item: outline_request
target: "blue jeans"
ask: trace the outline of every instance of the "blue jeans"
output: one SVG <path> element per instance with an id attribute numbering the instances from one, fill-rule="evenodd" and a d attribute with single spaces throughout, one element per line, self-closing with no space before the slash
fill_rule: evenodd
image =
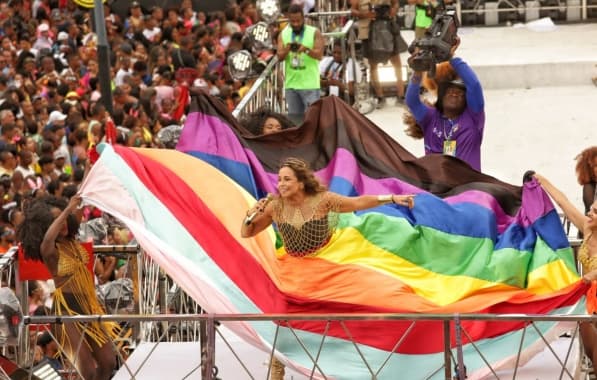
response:
<path id="1" fill-rule="evenodd" d="M 309 106 L 320 98 L 320 89 L 306 90 L 286 89 L 285 92 L 286 101 L 288 109 L 288 114 L 294 116 L 300 116 L 302 118 L 306 111 Z"/>

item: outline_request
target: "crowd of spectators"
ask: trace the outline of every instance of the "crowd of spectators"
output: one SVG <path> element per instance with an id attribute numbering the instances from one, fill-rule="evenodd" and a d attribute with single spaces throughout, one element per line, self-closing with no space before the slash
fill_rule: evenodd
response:
<path id="1" fill-rule="evenodd" d="M 173 126 L 182 126 L 186 115 L 182 87 L 191 84 L 221 98 L 231 112 L 252 83 L 232 79 L 227 67 L 227 57 L 242 47 L 245 29 L 259 21 L 254 0 L 233 1 L 225 10 L 206 14 L 192 9 L 191 0 L 181 0 L 173 8 L 150 7 L 132 0 L 128 13 L 123 15 L 112 11 L 113 1 L 104 2 L 105 23 L 109 46 L 110 85 L 112 101 L 110 113 L 101 92 L 98 56 L 98 40 L 94 30 L 93 10 L 82 8 L 71 0 L 0 0 L 0 207 L 0 255 L 16 243 L 16 231 L 23 218 L 23 209 L 29 200 L 49 194 L 70 199 L 77 191 L 93 152 L 89 148 L 103 140 L 109 117 L 116 127 L 116 139 L 119 144 L 138 147 L 172 147 L 160 138 L 160 130 Z M 102 219 L 102 223 L 83 224 L 85 239 L 101 244 L 129 244 L 133 238 L 126 228 L 91 207 L 86 207 L 84 222 Z M 96 260 L 94 273 L 99 290 L 109 294 L 109 288 L 101 287 L 126 277 L 126 261 L 107 256 Z M 29 285 L 30 314 L 48 312 L 51 308 L 51 283 L 32 281 Z M 39 334 L 37 342 L 33 342 L 38 357 L 51 355 L 47 335 Z"/>
<path id="2" fill-rule="evenodd" d="M 108 115 L 112 119 L 117 130 L 116 139 L 120 144 L 139 147 L 164 147 L 158 133 L 163 128 L 183 125 L 185 116 L 184 100 L 180 97 L 182 82 L 191 78 L 194 85 L 222 98 L 231 111 L 251 84 L 231 78 L 226 62 L 227 55 L 243 48 L 242 39 L 245 29 L 259 21 L 254 0 L 233 3 L 224 10 L 207 14 L 193 10 L 191 0 L 182 0 L 178 6 L 165 9 L 155 5 L 149 9 L 133 0 L 127 15 L 112 13 L 110 0 L 104 3 L 105 24 L 108 37 L 112 95 L 112 111 L 109 115 L 100 92 L 97 36 L 93 31 L 94 20 L 92 10 L 80 7 L 71 0 L 0 0 L 0 195 L 3 208 L 0 235 L 0 250 L 5 251 L 15 242 L 14 230 L 19 221 L 21 204 L 28 198 L 50 194 L 68 197 L 75 193 L 83 177 L 90 146 L 102 140 Z M 191 77 L 178 75 L 184 67 L 194 69 Z"/>

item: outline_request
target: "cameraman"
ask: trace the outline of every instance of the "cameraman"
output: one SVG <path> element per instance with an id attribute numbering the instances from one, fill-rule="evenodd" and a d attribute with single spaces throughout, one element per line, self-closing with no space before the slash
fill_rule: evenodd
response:
<path id="1" fill-rule="evenodd" d="M 382 108 L 385 104 L 385 100 L 382 87 L 379 81 L 378 66 L 380 63 L 384 63 L 390 60 L 394 68 L 396 80 L 397 102 L 401 102 L 404 98 L 404 86 L 402 78 L 401 62 L 400 57 L 400 41 L 402 41 L 399 26 L 395 19 L 398 7 L 398 0 L 351 0 L 351 15 L 358 18 L 358 37 L 363 43 L 363 55 L 368 61 L 370 66 L 371 80 L 378 103 L 377 108 Z M 373 36 L 372 31 L 382 25 L 390 29 L 390 33 L 380 33 L 379 36 Z M 390 46 L 389 50 L 379 48 Z M 383 38 L 389 38 L 392 40 L 384 41 Z"/>
<path id="2" fill-rule="evenodd" d="M 450 51 L 450 64 L 460 79 L 438 83 L 438 93 L 437 100 L 434 106 L 428 106 L 422 102 L 419 94 L 422 76 L 422 72 L 415 72 L 412 76 L 406 92 L 406 103 L 412 113 L 417 123 L 421 128 L 424 140 L 425 154 L 439 153 L 454 156 L 466 162 L 476 170 L 481 170 L 480 151 L 483 135 L 485 118 L 484 107 L 484 99 L 481 84 L 473 70 L 460 58 L 454 57 L 454 53 L 460 43 L 460 39 L 456 37 L 455 42 Z M 413 59 L 417 51 L 409 59 Z"/>
<path id="3" fill-rule="evenodd" d="M 289 116 L 296 122 L 299 118 L 302 119 L 307 107 L 320 98 L 320 87 L 319 60 L 323 57 L 324 41 L 321 33 L 316 27 L 305 25 L 302 7 L 297 4 L 292 4 L 288 10 L 289 24 L 279 33 L 277 48 L 278 59 L 285 63 L 285 93 Z"/>

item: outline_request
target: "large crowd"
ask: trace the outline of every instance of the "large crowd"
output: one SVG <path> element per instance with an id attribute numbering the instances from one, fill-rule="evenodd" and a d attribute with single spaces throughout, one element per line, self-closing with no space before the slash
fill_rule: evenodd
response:
<path id="1" fill-rule="evenodd" d="M 84 174 L 85 165 L 89 160 L 89 147 L 103 140 L 108 116 L 116 127 L 117 143 L 138 147 L 163 147 L 168 144 L 160 139 L 159 130 L 184 124 L 185 109 L 180 97 L 182 82 L 189 79 L 181 68 L 193 68 L 193 85 L 221 98 L 231 111 L 251 84 L 231 78 L 226 62 L 228 55 L 242 48 L 241 40 L 245 29 L 259 21 L 254 1 L 245 0 L 238 4 L 234 3 L 222 11 L 207 13 L 194 11 L 190 0 L 182 0 L 177 7 L 165 9 L 158 6 L 147 8 L 135 1 L 131 1 L 128 15 L 122 17 L 111 11 L 111 2 L 104 2 L 105 24 L 108 38 L 111 81 L 112 110 L 109 114 L 100 90 L 97 35 L 93 31 L 93 11 L 80 7 L 71 0 L 12 0 L 0 2 L 0 187 L 3 210 L 0 244 L 0 250 L 5 251 L 15 242 L 14 230 L 19 221 L 20 207 L 24 200 L 49 193 L 58 196 L 74 194 Z"/>
<path id="2" fill-rule="evenodd" d="M 102 98 L 97 35 L 94 31 L 93 10 L 81 7 L 71 0 L 0 0 L 0 202 L 2 219 L 0 223 L 0 254 L 9 250 L 17 241 L 27 205 L 47 195 L 68 199 L 75 195 L 94 153 L 93 146 L 105 139 L 106 129 L 110 123 L 115 126 L 117 143 L 137 147 L 173 148 L 160 132 L 169 128 L 179 128 L 184 124 L 186 111 L 182 88 L 192 79 L 192 85 L 222 99 L 231 112 L 252 83 L 233 79 L 227 68 L 227 56 L 242 48 L 242 39 L 246 29 L 259 21 L 254 1 L 248 0 L 232 4 L 223 11 L 208 13 L 194 11 L 190 0 L 183 0 L 172 8 L 151 7 L 132 1 L 127 15 L 112 12 L 112 1 L 105 2 L 103 10 L 109 46 L 112 107 L 106 107 L 106 97 Z M 134 238 L 123 225 L 88 205 L 83 210 L 82 238 L 98 244 L 129 244 Z M 51 281 L 29 281 L 29 314 L 45 314 L 51 312 L 55 284 Z M 94 268 L 96 284 L 103 285 L 126 277 L 126 261 L 106 256 L 97 259 Z M 46 332 L 33 338 L 37 362 L 43 357 L 54 359 L 55 345 Z M 57 370 L 62 365 L 55 361 Z"/>

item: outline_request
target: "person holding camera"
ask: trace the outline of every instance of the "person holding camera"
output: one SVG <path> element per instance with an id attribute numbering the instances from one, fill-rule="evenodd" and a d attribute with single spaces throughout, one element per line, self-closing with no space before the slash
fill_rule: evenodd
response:
<path id="1" fill-rule="evenodd" d="M 320 63 L 320 71 L 322 96 L 334 95 L 349 101 L 349 105 L 354 103 L 355 89 L 355 82 L 360 82 L 361 78 L 361 73 L 358 64 L 349 58 L 344 62 L 342 54 L 342 40 L 335 40 L 333 45 L 332 54 L 323 58 Z"/>
<path id="2" fill-rule="evenodd" d="M 285 69 L 285 94 L 289 116 L 293 119 L 302 119 L 307 107 L 320 98 L 320 87 L 319 60 L 323 57 L 324 42 L 321 32 L 315 27 L 305 24 L 304 16 L 302 7 L 297 4 L 291 4 L 288 10 L 289 23 L 281 32 L 278 37 L 277 54 L 279 60 L 284 61 Z"/>
<path id="3" fill-rule="evenodd" d="M 351 0 L 351 15 L 358 18 L 358 37 L 363 43 L 363 54 L 370 66 L 371 82 L 378 101 L 377 108 L 381 108 L 386 104 L 378 73 L 378 65 L 390 60 L 394 68 L 396 80 L 397 103 L 404 99 L 404 86 L 401 67 L 400 52 L 406 50 L 406 44 L 400 35 L 400 28 L 395 19 L 398 8 L 398 0 Z"/>
<path id="4" fill-rule="evenodd" d="M 420 97 L 420 89 L 423 72 L 415 71 L 410 80 L 406 95 L 406 103 L 420 128 L 424 139 L 425 154 L 439 153 L 456 157 L 466 162 L 473 168 L 480 171 L 481 167 L 480 151 L 483 136 L 485 119 L 483 90 L 480 81 L 472 69 L 459 57 L 453 56 L 460 43 L 459 37 L 454 35 L 454 41 L 450 51 L 449 63 L 456 73 L 458 77 L 452 80 L 448 80 L 438 83 L 438 91 L 437 100 L 434 106 L 430 106 L 423 103 Z M 417 48 L 409 59 L 409 64 L 412 68 L 412 60 L 420 53 Z"/>

